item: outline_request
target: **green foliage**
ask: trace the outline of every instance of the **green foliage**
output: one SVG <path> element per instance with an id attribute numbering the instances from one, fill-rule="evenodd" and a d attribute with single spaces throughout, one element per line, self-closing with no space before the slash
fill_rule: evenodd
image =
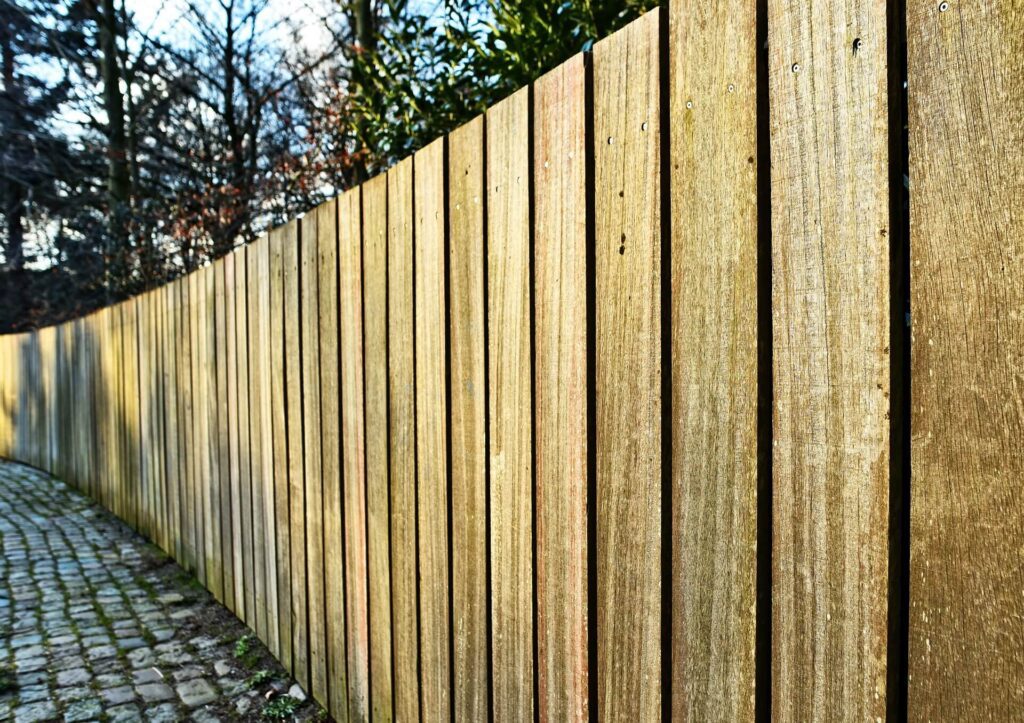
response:
<path id="1" fill-rule="evenodd" d="M 234 658 L 241 659 L 247 657 L 252 653 L 255 640 L 254 636 L 250 634 L 245 634 L 236 641 L 234 652 Z"/>
<path id="2" fill-rule="evenodd" d="M 272 672 L 266 669 L 261 669 L 248 678 L 247 685 L 250 689 L 258 687 L 268 682 L 272 677 Z"/>
<path id="3" fill-rule="evenodd" d="M 525 85 L 578 52 L 589 50 L 595 41 L 618 29 L 658 4 L 655 0 L 456 0 L 444 4 L 440 15 L 420 14 L 399 0 L 383 6 L 374 50 L 361 49 L 354 54 L 354 75 L 361 80 L 350 89 L 353 113 L 360 118 L 359 141 L 367 151 L 370 170 L 380 170 L 466 122 L 512 92 Z"/>
<path id="4" fill-rule="evenodd" d="M 301 704 L 298 700 L 288 695 L 283 695 L 274 699 L 264 706 L 261 713 L 263 717 L 268 719 L 283 720 L 291 717 Z"/>

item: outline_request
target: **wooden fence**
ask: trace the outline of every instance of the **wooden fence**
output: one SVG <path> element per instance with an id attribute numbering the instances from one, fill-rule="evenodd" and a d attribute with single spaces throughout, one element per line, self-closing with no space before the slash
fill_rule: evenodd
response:
<path id="1" fill-rule="evenodd" d="M 186 278 L 62 326 L 0 339 L 0 453 L 44 468 L 80 487 L 170 553 L 255 631 L 298 680 L 340 720 L 752 720 L 1009 720 L 1024 711 L 1024 502 L 1024 172 L 1024 11 L 1017 1 L 826 2 L 672 0 L 383 174 Z"/>

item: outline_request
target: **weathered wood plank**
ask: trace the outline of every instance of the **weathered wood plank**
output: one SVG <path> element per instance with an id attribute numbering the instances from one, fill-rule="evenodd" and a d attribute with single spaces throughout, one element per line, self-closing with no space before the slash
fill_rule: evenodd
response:
<path id="1" fill-rule="evenodd" d="M 283 244 L 292 242 L 295 235 L 295 222 L 273 230 L 269 233 L 268 286 L 269 308 L 270 390 L 274 476 L 274 514 L 276 579 L 278 610 L 278 648 L 271 647 L 271 651 L 287 670 L 291 670 L 293 662 L 292 647 L 291 614 L 290 488 L 288 476 L 290 467 L 287 428 L 287 413 L 285 359 L 285 313 L 283 267 Z"/>
<path id="2" fill-rule="evenodd" d="M 205 479 L 204 451 L 206 447 L 206 437 L 203 424 L 205 415 L 202 359 L 204 355 L 200 342 L 204 336 L 200 324 L 203 317 L 203 296 L 205 292 L 201 269 L 189 275 L 189 312 L 191 344 L 190 348 L 192 449 L 192 477 L 190 481 L 190 498 L 193 526 L 192 549 L 195 575 L 201 584 L 206 585 L 204 543 L 203 496 L 202 492 Z"/>
<path id="3" fill-rule="evenodd" d="M 362 255 L 360 198 L 361 188 L 347 191 L 338 201 L 338 245 L 342 453 L 345 539 L 346 612 L 348 705 L 350 719 L 359 721 L 369 718 L 369 609 L 368 604 L 365 452 L 362 309 Z"/>
<path id="4" fill-rule="evenodd" d="M 584 56 L 578 55 L 540 78 L 534 87 L 534 189 L 535 361 L 537 608 L 539 719 L 546 721 L 589 721 L 590 672 L 588 662 L 588 532 L 587 339 L 587 211 L 586 204 L 587 106 Z"/>
<path id="5" fill-rule="evenodd" d="M 413 199 L 413 158 L 407 158 L 388 171 L 388 307 L 389 441 L 390 463 L 392 620 L 393 624 L 395 720 L 417 721 L 420 717 L 419 692 L 418 585 L 416 514 L 416 398 L 415 379 Z"/>
<path id="6" fill-rule="evenodd" d="M 254 432 L 260 439 L 258 458 L 253 463 L 259 466 L 261 487 L 258 491 L 262 516 L 259 535 L 255 543 L 261 546 L 257 560 L 262 558 L 263 611 L 258 614 L 267 616 L 264 625 L 264 640 L 271 651 L 279 650 L 279 600 L 277 578 L 277 540 L 275 498 L 275 449 L 271 374 L 272 355 L 271 347 L 280 341 L 271 332 L 269 249 L 270 241 L 264 234 L 248 250 L 250 277 L 250 312 L 249 325 L 251 345 L 250 363 L 253 368 L 251 379 L 254 389 L 258 389 L 258 399 L 251 403 L 258 416 L 258 429 Z"/>
<path id="7" fill-rule="evenodd" d="M 216 335 L 216 278 L 219 273 L 219 266 L 210 263 L 203 271 L 206 292 L 204 298 L 205 302 L 203 327 L 204 335 L 204 399 L 206 411 L 205 433 L 206 447 L 205 453 L 207 474 L 204 492 L 205 546 L 207 561 L 207 587 L 219 602 L 224 600 L 220 524 L 220 466 L 218 430 L 217 352 Z"/>
<path id="8" fill-rule="evenodd" d="M 243 555 L 239 447 L 238 394 L 237 356 L 238 334 L 236 317 L 237 313 L 235 297 L 237 284 L 236 275 L 237 252 L 228 254 L 224 257 L 225 267 L 226 346 L 225 355 L 225 366 L 231 371 L 227 376 L 228 455 L 227 480 L 230 493 L 231 543 L 232 568 L 239 572 L 233 578 L 234 613 L 245 622 L 253 612 L 246 609 L 246 598 Z"/>
<path id="9" fill-rule="evenodd" d="M 601 719 L 658 721 L 662 713 L 661 654 L 662 582 L 662 371 L 662 296 L 659 33 L 662 17 L 653 11 L 594 46 L 595 249 L 596 281 L 596 441 L 598 702 Z"/>
<path id="10" fill-rule="evenodd" d="M 756 26 L 754 4 L 737 0 L 711 4 L 688 0 L 673 0 L 669 9 L 670 117 L 677 120 L 671 131 L 672 392 L 672 590 L 672 716 L 688 720 L 753 720 L 754 702 L 757 546 L 757 400 L 758 396 Z"/>
<path id="11" fill-rule="evenodd" d="M 234 369 L 228 365 L 227 335 L 227 320 L 233 310 L 232 297 L 226 285 L 228 256 L 217 261 L 214 267 L 215 277 L 215 321 L 217 396 L 217 448 L 219 476 L 217 481 L 218 493 L 218 508 L 220 523 L 219 553 L 223 571 L 223 600 L 226 607 L 237 613 L 235 594 L 234 561 L 232 546 L 232 488 L 231 484 L 228 391 L 229 377 L 233 376 Z"/>
<path id="12" fill-rule="evenodd" d="M 249 428 L 242 431 L 249 436 L 252 544 L 252 579 L 254 611 L 249 617 L 249 625 L 265 643 L 269 642 L 266 568 L 266 543 L 265 512 L 264 447 L 272 444 L 271 439 L 263 439 L 263 398 L 266 392 L 262 370 L 262 363 L 266 346 L 265 338 L 260 334 L 261 321 L 258 304 L 259 261 L 256 241 L 239 250 L 240 255 L 244 253 L 246 261 L 246 277 L 243 283 L 247 321 L 248 396 Z"/>
<path id="13" fill-rule="evenodd" d="M 450 279 L 450 315 L 451 420 L 452 568 L 454 715 L 458 721 L 486 720 L 489 715 L 488 563 L 486 409 L 487 395 L 484 323 L 486 311 L 484 280 L 484 124 L 482 115 L 453 132 L 449 138 L 449 203 L 450 235 L 448 259 Z"/>
<path id="14" fill-rule="evenodd" d="M 196 278 L 191 274 L 182 278 L 179 283 L 180 313 L 179 382 L 182 392 L 180 411 L 180 427 L 183 435 L 183 461 L 181 515 L 183 522 L 184 566 L 187 571 L 195 573 L 197 569 L 195 550 L 195 537 L 196 521 L 194 501 L 195 461 L 196 456 L 194 418 L 192 406 L 193 390 L 192 362 L 194 357 L 193 310 L 193 290 Z M 102 396 L 98 389 L 97 396 Z"/>
<path id="15" fill-rule="evenodd" d="M 251 410 L 249 395 L 248 312 L 246 282 L 248 273 L 245 247 L 235 251 L 234 305 L 236 341 L 235 372 L 237 387 L 237 397 L 239 505 L 241 535 L 242 567 L 239 573 L 243 579 L 245 621 L 251 628 L 255 628 L 258 613 L 255 600 L 253 537 L 252 464 L 249 421 Z"/>
<path id="16" fill-rule="evenodd" d="M 1024 181 L 1019 164 L 1024 142 L 1024 14 L 1021 2 L 949 3 L 944 13 L 938 3 L 913 0 L 907 3 L 909 94 L 911 294 L 913 298 L 910 545 L 909 720 L 1011 720 L 1024 712 L 1024 601 L 1022 597 L 1024 513 L 1020 484 L 1024 476 L 1024 206 Z"/>
<path id="17" fill-rule="evenodd" d="M 524 139 L 529 139 L 530 89 L 522 89 L 487 111 L 487 272 L 489 439 L 491 541 L 491 598 L 493 686 L 493 716 L 498 722 L 533 718 L 533 499 L 531 357 L 530 201 L 529 154 L 524 152 Z"/>
<path id="18" fill-rule="evenodd" d="M 363 221 L 363 307 L 365 390 L 366 464 L 369 598 L 371 710 L 373 720 L 392 720 L 392 683 L 388 468 L 387 307 L 387 177 L 379 175 L 363 185 L 362 209 Z"/>
<path id="19" fill-rule="evenodd" d="M 324 527 L 324 549 L 328 691 L 329 699 L 327 707 L 337 721 L 348 721 L 347 649 L 346 644 L 344 540 L 345 530 L 343 511 L 341 456 L 341 420 L 339 364 L 338 273 L 338 201 L 332 201 L 328 212 L 322 217 L 319 250 L 319 312 L 322 459 Z"/>
<path id="20" fill-rule="evenodd" d="M 164 321 L 162 332 L 163 362 L 163 378 L 165 401 L 166 448 L 167 526 L 167 545 L 164 549 L 177 560 L 181 561 L 183 554 L 181 543 L 182 525 L 180 510 L 181 480 L 181 451 L 179 417 L 180 392 L 177 373 L 177 350 L 181 343 L 182 336 L 178 323 L 178 294 L 176 281 L 160 288 Z"/>
<path id="21" fill-rule="evenodd" d="M 287 415 L 290 545 L 292 662 L 292 673 L 304 690 L 310 690 L 308 655 L 308 627 L 306 585 L 305 495 L 303 437 L 301 339 L 299 246 L 301 231 L 301 222 L 288 226 L 288 232 L 282 239 L 283 295 L 285 362 L 285 392 Z"/>
<path id="22" fill-rule="evenodd" d="M 302 373 L 304 450 L 303 461 L 305 479 L 306 579 L 309 640 L 310 693 L 318 700 L 328 702 L 324 581 L 323 481 L 321 474 L 321 367 L 319 325 L 319 246 L 321 241 L 334 242 L 334 221 L 333 204 L 327 203 L 307 213 L 302 219 L 300 248 Z"/>
<path id="23" fill-rule="evenodd" d="M 773 445 L 773 537 L 772 718 L 779 720 L 824 720 L 839 714 L 860 721 L 885 717 L 889 462 L 889 239 L 886 3 L 795 3 L 768 0 L 771 159 L 774 436 Z"/>
<path id="24" fill-rule="evenodd" d="M 417 476 L 417 517 L 420 593 L 421 712 L 424 722 L 448 720 L 450 716 L 448 517 L 445 291 L 445 212 L 444 181 L 445 139 L 438 139 L 414 155 L 414 256 Z"/>

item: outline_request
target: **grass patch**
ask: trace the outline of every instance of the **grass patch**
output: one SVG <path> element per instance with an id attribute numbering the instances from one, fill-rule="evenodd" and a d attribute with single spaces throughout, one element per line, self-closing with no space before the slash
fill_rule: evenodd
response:
<path id="1" fill-rule="evenodd" d="M 270 681 L 273 676 L 270 670 L 265 669 L 261 669 L 248 678 L 247 684 L 250 689 L 256 688 Z"/>
<path id="2" fill-rule="evenodd" d="M 269 702 L 262 710 L 261 714 L 263 718 L 278 720 L 283 720 L 291 717 L 301 704 L 298 700 L 288 695 L 282 695 Z"/>
<path id="3" fill-rule="evenodd" d="M 257 647 L 257 641 L 254 635 L 249 634 L 245 634 L 236 641 L 234 649 L 234 657 L 239 660 L 244 667 L 251 668 L 257 663 L 259 657 Z"/>

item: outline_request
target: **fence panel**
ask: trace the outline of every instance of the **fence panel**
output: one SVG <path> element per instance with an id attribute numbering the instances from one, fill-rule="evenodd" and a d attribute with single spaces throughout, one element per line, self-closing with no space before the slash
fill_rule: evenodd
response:
<path id="1" fill-rule="evenodd" d="M 768 5 L 771 148 L 773 363 L 774 394 L 773 517 L 773 715 L 780 720 L 821 719 L 833 710 L 863 721 L 885 716 L 889 465 L 889 217 L 887 103 L 886 7 L 881 3 L 807 4 L 771 0 Z"/>
<path id="2" fill-rule="evenodd" d="M 660 66 L 661 13 L 649 14 L 594 46 L 595 271 L 595 349 L 596 453 L 598 714 L 602 719 L 659 721 L 662 716 L 662 579 L 663 434 L 662 347 L 662 268 Z"/>
<path id="3" fill-rule="evenodd" d="M 487 380 L 485 365 L 485 237 L 484 118 L 479 116 L 450 135 L 448 160 L 450 237 L 448 258 L 449 270 L 450 389 L 452 530 L 452 588 L 454 713 L 456 720 L 479 720 L 488 716 L 490 699 L 489 650 L 488 497 L 486 429 Z"/>
<path id="4" fill-rule="evenodd" d="M 387 172 L 388 184 L 388 314 L 389 433 L 392 561 L 391 568 L 395 706 L 395 720 L 420 720 L 418 575 L 417 490 L 415 332 L 414 320 L 413 159 L 409 157 Z"/>
<path id="5" fill-rule="evenodd" d="M 1020 3 L 936 3 L 914 0 L 907 3 L 909 95 L 911 288 L 913 303 L 910 546 L 909 720 L 1007 720 L 1019 718 L 1024 707 L 1024 601 L 1021 594 L 1024 510 L 1019 484 L 1024 477 L 1024 282 L 1024 181 L 1019 164 L 1024 141 L 1024 18 Z"/>

